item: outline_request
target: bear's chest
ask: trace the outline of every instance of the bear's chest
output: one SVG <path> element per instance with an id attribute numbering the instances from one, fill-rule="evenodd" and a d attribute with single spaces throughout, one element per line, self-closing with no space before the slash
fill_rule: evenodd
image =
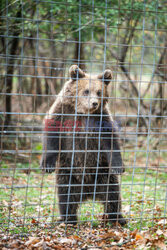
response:
<path id="1" fill-rule="evenodd" d="M 63 163 L 67 162 L 71 163 L 71 161 L 73 161 L 73 165 L 77 167 L 77 165 L 81 167 L 85 165 L 89 168 L 93 168 L 98 164 L 96 163 L 101 164 L 102 161 L 104 161 L 105 155 L 101 150 L 102 142 L 102 135 L 99 128 L 99 121 L 96 120 L 88 117 L 89 118 L 83 118 L 75 120 L 78 121 L 72 129 L 72 131 L 68 131 L 64 135 L 63 139 L 62 140 L 62 149 L 66 152 L 62 154 L 61 155 L 61 159 Z"/>

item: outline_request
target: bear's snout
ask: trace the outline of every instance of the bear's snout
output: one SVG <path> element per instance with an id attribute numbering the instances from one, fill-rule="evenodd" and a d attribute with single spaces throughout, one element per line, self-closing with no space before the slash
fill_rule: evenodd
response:
<path id="1" fill-rule="evenodd" d="M 94 108 L 97 108 L 98 104 L 97 102 L 93 102 L 92 104 Z"/>

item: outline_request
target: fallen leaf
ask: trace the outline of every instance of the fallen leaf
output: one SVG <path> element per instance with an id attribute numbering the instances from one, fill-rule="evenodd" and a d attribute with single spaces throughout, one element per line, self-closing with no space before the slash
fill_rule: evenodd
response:
<path id="1" fill-rule="evenodd" d="M 138 240 L 143 240 L 143 238 L 140 234 L 136 234 L 135 238 L 138 242 Z"/>
<path id="2" fill-rule="evenodd" d="M 15 239 L 13 242 L 9 244 L 9 248 L 13 249 L 13 248 L 17 249 L 19 245 L 19 241 L 18 243 Z"/>
<path id="3" fill-rule="evenodd" d="M 131 208 L 131 206 L 130 205 L 126 205 L 123 209 L 123 210 L 125 213 L 129 213 L 129 212 Z"/>
<path id="4" fill-rule="evenodd" d="M 166 244 L 163 242 L 159 240 L 159 241 L 155 243 L 155 247 L 156 246 L 161 249 L 164 250 L 166 250 L 167 248 L 166 249 Z"/>
<path id="5" fill-rule="evenodd" d="M 136 229 L 131 233 L 131 237 L 134 239 L 135 238 L 138 231 L 138 229 Z"/>
<path id="6" fill-rule="evenodd" d="M 30 237 L 29 240 L 24 244 L 27 246 L 33 245 L 39 242 L 39 239 L 36 237 Z"/>
<path id="7" fill-rule="evenodd" d="M 158 223 L 158 225 L 163 225 L 167 224 L 167 219 L 161 219 Z"/>
<path id="8" fill-rule="evenodd" d="M 33 245 L 33 247 L 37 247 L 37 248 L 43 245 L 44 240 L 42 239 L 41 241 Z"/>
<path id="9" fill-rule="evenodd" d="M 122 244 L 124 240 L 123 237 L 119 240 L 118 244 Z"/>
<path id="10" fill-rule="evenodd" d="M 37 220 L 33 219 L 31 221 L 32 224 L 37 224 L 39 222 Z"/>
<path id="11" fill-rule="evenodd" d="M 160 236 L 161 235 L 163 235 L 163 231 L 159 229 L 156 231 L 156 234 Z"/>
<path id="12" fill-rule="evenodd" d="M 101 247 L 105 246 L 105 244 L 106 244 L 104 240 L 102 240 L 99 244 L 98 242 L 98 246 Z"/>
<path id="13" fill-rule="evenodd" d="M 59 227 L 63 227 L 63 228 L 67 225 L 65 223 L 61 223 L 60 222 Z"/>
<path id="14" fill-rule="evenodd" d="M 64 238 L 62 238 L 58 241 L 62 244 L 73 244 L 71 245 L 76 244 L 76 240 L 72 239 Z"/>
<path id="15" fill-rule="evenodd" d="M 120 240 L 120 236 L 118 236 L 112 231 L 110 232 L 109 232 L 103 235 L 100 235 L 101 240 L 107 239 L 110 238 L 114 239 L 118 241 Z M 99 240 L 100 240 L 100 239 L 99 238 Z"/>
<path id="16" fill-rule="evenodd" d="M 74 235 L 70 238 L 72 238 L 77 241 L 82 241 L 82 240 L 79 236 L 75 235 Z"/>

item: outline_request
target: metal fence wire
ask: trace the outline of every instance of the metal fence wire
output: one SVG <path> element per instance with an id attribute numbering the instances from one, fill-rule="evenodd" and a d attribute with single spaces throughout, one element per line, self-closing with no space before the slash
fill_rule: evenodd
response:
<path id="1" fill-rule="evenodd" d="M 0 0 L 0 77 L 0 126 L 1 130 L 0 147 L 0 232 L 20 233 L 39 228 L 46 228 L 64 223 L 75 224 L 79 227 L 83 223 L 89 227 L 117 223 L 130 228 L 147 228 L 157 224 L 166 226 L 167 200 L 167 85 L 167 2 L 156 0 L 117 0 L 66 0 L 62 1 L 40 0 L 27 1 L 29 0 Z"/>

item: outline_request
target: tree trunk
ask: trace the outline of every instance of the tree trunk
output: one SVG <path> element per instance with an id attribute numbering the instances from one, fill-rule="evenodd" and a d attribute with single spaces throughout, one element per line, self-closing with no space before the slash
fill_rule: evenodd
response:
<path id="1" fill-rule="evenodd" d="M 6 113 L 4 123 L 5 127 L 9 125 L 11 121 L 11 110 L 12 112 L 11 106 L 12 96 L 10 95 L 12 92 L 13 79 L 14 67 L 14 63 L 16 59 L 13 57 L 11 57 L 8 61 L 6 76 L 6 90 L 5 107 L 5 111 Z M 12 40 L 9 55 L 13 55 L 12 56 L 17 54 L 17 52 L 19 44 L 19 38 L 20 30 L 15 29 L 17 30 L 12 34 L 14 37 Z M 21 17 L 21 7 L 18 12 L 16 17 L 19 18 Z M 5 56 L 8 57 L 8 55 Z"/>
<path id="2" fill-rule="evenodd" d="M 85 70 L 84 55 L 84 48 L 83 43 L 78 42 L 77 38 L 76 40 L 75 46 L 74 57 L 74 63 L 76 63 L 81 69 Z"/>
<path id="3" fill-rule="evenodd" d="M 161 56 L 159 64 L 159 68 L 158 68 L 160 72 L 161 72 L 163 77 L 162 78 L 164 81 L 164 83 L 160 83 L 159 86 L 160 100 L 159 107 L 160 105 L 160 116 L 163 116 L 164 114 L 165 109 L 164 109 L 165 107 L 164 102 L 165 104 L 164 100 L 165 92 L 165 81 L 167 81 L 167 48 L 166 50 L 167 42 L 165 45 L 164 54 Z"/>

